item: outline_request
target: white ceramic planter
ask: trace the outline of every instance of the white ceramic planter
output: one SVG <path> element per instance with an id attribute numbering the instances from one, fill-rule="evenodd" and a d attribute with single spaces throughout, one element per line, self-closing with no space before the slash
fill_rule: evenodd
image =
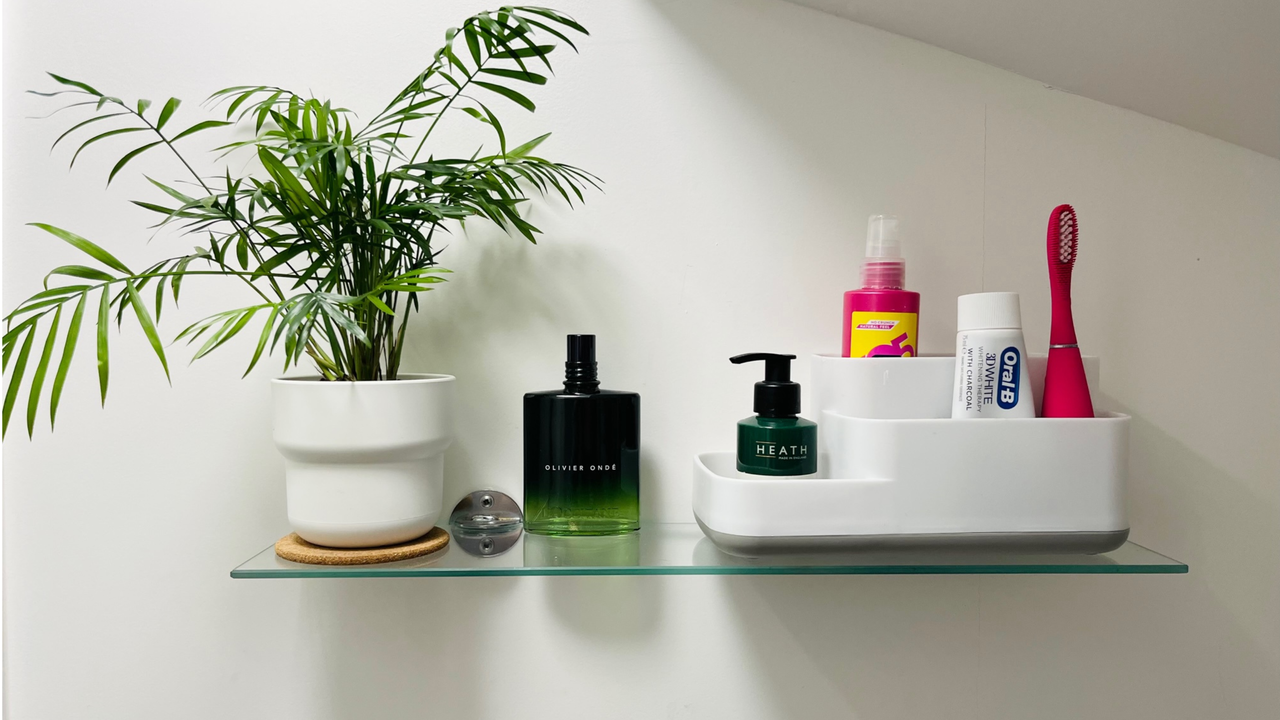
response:
<path id="1" fill-rule="evenodd" d="M 393 544 L 419 537 L 434 527 L 443 507 L 444 452 L 452 442 L 453 397 L 455 378 L 447 375 L 402 375 L 398 381 L 332 382 L 311 378 L 282 378 L 272 380 L 275 443 L 286 460 L 287 513 L 293 530 L 310 543 L 333 547 L 367 547 Z"/>

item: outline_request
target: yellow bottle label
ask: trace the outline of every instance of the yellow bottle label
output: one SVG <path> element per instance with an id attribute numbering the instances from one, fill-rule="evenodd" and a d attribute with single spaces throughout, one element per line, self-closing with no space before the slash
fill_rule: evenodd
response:
<path id="1" fill-rule="evenodd" d="M 855 311 L 851 313 L 849 357 L 898 356 L 917 356 L 917 327 L 918 317 L 916 313 L 872 312 Z"/>

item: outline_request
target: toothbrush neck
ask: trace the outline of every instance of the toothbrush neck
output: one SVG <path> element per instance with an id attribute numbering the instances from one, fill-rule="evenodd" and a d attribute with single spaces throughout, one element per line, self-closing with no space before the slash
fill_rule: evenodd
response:
<path id="1" fill-rule="evenodd" d="M 1077 343 L 1073 320 L 1071 305 L 1070 283 L 1058 283 L 1054 285 L 1052 296 L 1052 307 L 1050 345 L 1067 345 Z"/>

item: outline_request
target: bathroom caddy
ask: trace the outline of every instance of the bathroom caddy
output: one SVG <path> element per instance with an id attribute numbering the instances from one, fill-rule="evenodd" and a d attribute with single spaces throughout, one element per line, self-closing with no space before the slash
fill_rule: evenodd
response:
<path id="1" fill-rule="evenodd" d="M 962 420 L 950 419 L 955 357 L 851 358 L 817 355 L 811 361 L 812 415 L 819 423 L 819 471 L 805 477 L 762 477 L 737 472 L 734 453 L 705 453 L 694 458 L 693 507 L 698 524 L 720 549 L 742 555 L 836 550 L 947 547 L 1045 552 L 1107 552 L 1123 545 L 1130 531 L 1125 506 L 1129 417 L 1105 412 L 1093 418 L 1034 418 Z M 1046 361 L 1033 355 L 1029 364 L 1033 391 L 1038 400 Z M 1098 359 L 1085 358 L 1089 385 L 1097 388 Z"/>

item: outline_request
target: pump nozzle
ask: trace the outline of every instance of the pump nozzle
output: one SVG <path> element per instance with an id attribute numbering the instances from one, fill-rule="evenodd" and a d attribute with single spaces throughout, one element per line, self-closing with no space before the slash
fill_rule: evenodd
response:
<path id="1" fill-rule="evenodd" d="M 790 381 L 790 363 L 796 356 L 792 355 L 768 353 L 750 353 L 731 357 L 730 361 L 735 364 L 759 361 L 765 361 L 765 381 L 755 383 L 754 404 L 754 412 L 763 417 L 774 418 L 796 417 L 800 411 L 800 384 Z"/>
<path id="2" fill-rule="evenodd" d="M 872 215 L 869 219 L 865 255 L 862 267 L 862 283 L 864 288 L 901 289 L 905 287 L 905 261 L 902 257 L 899 236 L 899 218 L 891 215 Z"/>

